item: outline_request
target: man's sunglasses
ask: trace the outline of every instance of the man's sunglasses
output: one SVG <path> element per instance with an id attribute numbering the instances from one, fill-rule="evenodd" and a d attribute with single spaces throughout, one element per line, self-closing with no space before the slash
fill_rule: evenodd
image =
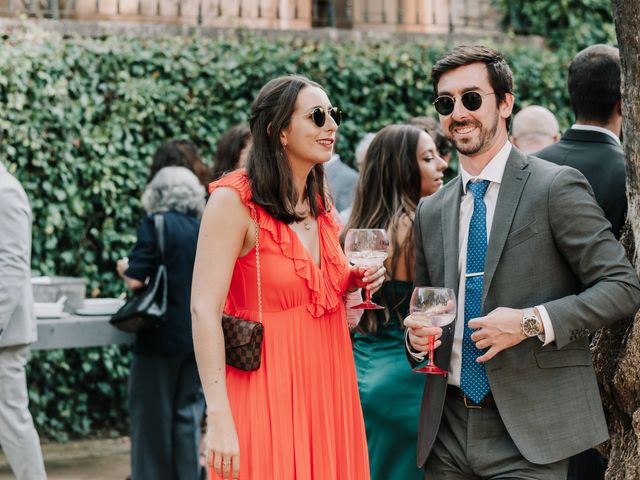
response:
<path id="1" fill-rule="evenodd" d="M 462 94 L 460 98 L 463 106 L 469 111 L 477 111 L 481 106 L 483 101 L 482 96 L 489 95 L 496 93 L 492 92 L 483 94 L 476 91 L 469 91 Z M 456 98 L 448 95 L 442 95 L 437 97 L 433 104 L 436 110 L 440 115 L 447 116 L 453 112 L 455 106 Z"/>
<path id="2" fill-rule="evenodd" d="M 336 107 L 333 107 L 329 109 L 325 109 L 322 107 L 317 107 L 308 114 L 317 127 L 324 127 L 326 120 L 326 115 L 328 112 L 338 127 L 342 120 L 342 111 Z"/>

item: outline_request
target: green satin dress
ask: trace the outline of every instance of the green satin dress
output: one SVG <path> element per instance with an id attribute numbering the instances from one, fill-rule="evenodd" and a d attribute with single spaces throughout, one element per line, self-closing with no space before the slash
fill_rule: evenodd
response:
<path id="1" fill-rule="evenodd" d="M 353 347 L 358 380 L 358 385 L 365 423 L 372 480 L 424 480 L 424 471 L 416 467 L 417 436 L 420 406 L 424 383 L 424 374 L 412 372 L 404 349 L 404 331 L 399 324 L 408 314 L 410 298 L 413 286 L 412 282 L 392 280 L 384 283 L 380 291 L 374 297 L 374 301 L 387 305 L 399 305 L 389 312 L 389 322 L 385 324 L 385 311 L 375 310 L 379 328 L 375 334 L 354 333 L 353 338 Z"/>

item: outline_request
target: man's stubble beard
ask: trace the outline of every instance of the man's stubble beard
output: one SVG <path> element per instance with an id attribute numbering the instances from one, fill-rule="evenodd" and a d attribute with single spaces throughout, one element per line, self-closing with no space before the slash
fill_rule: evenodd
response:
<path id="1" fill-rule="evenodd" d="M 489 147 L 492 139 L 496 136 L 498 125 L 500 119 L 497 114 L 489 131 L 485 129 L 481 122 L 477 121 L 457 122 L 453 122 L 450 128 L 448 137 L 454 145 L 457 151 L 461 154 L 468 156 L 474 155 L 480 153 Z M 476 142 L 472 143 L 463 142 L 455 139 L 452 132 L 453 128 L 466 125 L 473 125 L 480 129 L 480 134 Z"/>

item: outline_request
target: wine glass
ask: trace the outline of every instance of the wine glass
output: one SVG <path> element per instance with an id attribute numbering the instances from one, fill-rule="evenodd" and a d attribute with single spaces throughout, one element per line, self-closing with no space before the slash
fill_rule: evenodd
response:
<path id="1" fill-rule="evenodd" d="M 349 262 L 359 267 L 382 266 L 388 254 L 389 241 L 385 229 L 349 229 L 346 235 L 344 249 Z M 384 308 L 371 301 L 371 294 L 369 290 L 365 289 L 365 301 L 350 308 L 355 309 L 380 309 Z"/>
<path id="2" fill-rule="evenodd" d="M 456 316 L 456 303 L 455 294 L 452 289 L 445 288 L 423 287 L 416 287 L 413 291 L 410 302 L 410 318 L 426 326 L 433 326 L 442 327 L 448 325 L 453 322 Z M 439 374 L 443 375 L 449 373 L 435 365 L 434 358 L 434 337 L 430 335 L 429 342 L 428 361 L 426 365 L 414 369 L 413 372 L 432 374 Z"/>

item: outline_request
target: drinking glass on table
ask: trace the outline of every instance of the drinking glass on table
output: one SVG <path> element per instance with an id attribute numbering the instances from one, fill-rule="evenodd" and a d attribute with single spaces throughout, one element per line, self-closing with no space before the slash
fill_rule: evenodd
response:
<path id="1" fill-rule="evenodd" d="M 361 267 L 382 266 L 388 255 L 389 240 L 385 229 L 351 229 L 346 233 L 344 248 L 347 258 L 351 264 Z M 380 309 L 384 308 L 371 301 L 371 295 L 369 290 L 365 289 L 365 301 L 357 305 L 350 307 L 354 309 Z"/>
<path id="2" fill-rule="evenodd" d="M 425 326 L 430 327 L 432 326 L 441 327 L 448 325 L 453 322 L 456 316 L 456 301 L 455 294 L 452 289 L 445 288 L 423 287 L 416 287 L 413 291 L 410 302 L 410 307 L 409 311 L 411 319 L 420 323 Z M 429 342 L 428 361 L 426 365 L 414 369 L 413 372 L 433 374 L 447 374 L 448 372 L 435 365 L 434 358 L 434 337 L 430 335 Z"/>

